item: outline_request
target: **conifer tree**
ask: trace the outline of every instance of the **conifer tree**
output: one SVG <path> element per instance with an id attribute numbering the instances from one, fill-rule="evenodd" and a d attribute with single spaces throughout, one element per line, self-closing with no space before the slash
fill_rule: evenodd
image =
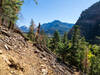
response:
<path id="1" fill-rule="evenodd" d="M 4 24 L 4 21 L 5 23 L 9 23 L 9 29 L 11 25 L 11 28 L 14 27 L 12 25 L 14 25 L 16 21 L 18 19 L 18 13 L 19 12 L 23 2 L 22 0 L 0 0 L 0 26 L 1 24 L 3 25 Z M 6 21 L 6 22 L 5 21 Z"/>
<path id="2" fill-rule="evenodd" d="M 86 42 L 84 37 L 83 36 L 80 40 L 79 44 L 80 44 L 79 48 L 77 52 L 77 64 L 79 65 L 77 65 L 80 70 L 82 71 L 87 70 L 83 67 L 86 67 L 88 71 L 88 64 L 89 66 L 88 59 L 88 54 L 89 48 L 88 47 L 88 43 Z"/>
<path id="3" fill-rule="evenodd" d="M 77 61 L 77 57 L 78 51 L 80 47 L 80 33 L 79 26 L 77 25 L 75 25 L 73 33 L 72 40 L 71 39 L 72 43 L 72 46 L 70 50 L 70 56 L 71 54 L 70 59 L 71 62 L 69 62 L 73 65 L 76 65 L 76 67 L 78 62 Z M 72 63 L 72 61 L 73 61 L 73 62 Z"/>
<path id="4" fill-rule="evenodd" d="M 58 48 L 58 44 L 60 41 L 60 35 L 58 31 L 55 31 L 54 36 L 53 34 L 53 39 L 54 49 Z"/>
<path id="5" fill-rule="evenodd" d="M 3 25 L 3 21 L 4 22 L 6 23 L 10 25 L 7 27 L 12 28 L 13 28 L 15 23 L 16 23 L 16 21 L 18 18 L 18 14 L 20 10 L 24 0 L 0 0 L 0 25 Z M 34 1 L 37 5 L 37 0 L 33 0 Z M 5 21 L 6 21 L 7 22 L 5 22 Z"/>
<path id="6" fill-rule="evenodd" d="M 62 43 L 64 42 L 59 42 L 58 45 L 58 49 L 56 49 L 56 53 L 61 60 L 65 63 L 66 62 L 66 58 L 67 50 L 68 49 L 66 44 Z"/>
<path id="7" fill-rule="evenodd" d="M 67 33 L 65 32 L 62 40 L 64 44 L 65 43 L 67 42 Z"/>
<path id="8" fill-rule="evenodd" d="M 74 28 L 73 36 L 72 36 L 72 46 L 70 50 L 70 55 L 72 55 L 70 56 L 71 57 L 71 60 L 70 60 L 71 62 L 70 63 L 75 66 L 77 66 L 81 71 L 85 71 L 85 72 L 88 71 L 88 66 L 89 64 L 88 64 L 88 43 L 85 41 L 85 38 L 80 36 L 80 30 L 79 30 L 79 26 L 76 25 Z M 72 61 L 73 61 L 73 62 Z M 84 64 L 83 64 L 84 63 Z"/>
<path id="9" fill-rule="evenodd" d="M 54 50 L 58 49 L 58 43 L 61 41 L 59 32 L 56 30 L 53 35 L 52 39 L 50 39 L 50 44 L 49 48 L 53 51 L 56 51 Z"/>
<path id="10" fill-rule="evenodd" d="M 79 45 L 80 33 L 79 26 L 77 25 L 75 25 L 72 37 L 72 47 L 75 49 L 77 49 Z"/>
<path id="11" fill-rule="evenodd" d="M 60 42 L 60 35 L 58 31 L 56 30 L 53 36 L 53 39 L 54 43 L 59 42 Z"/>
<path id="12" fill-rule="evenodd" d="M 28 36 L 31 41 L 34 41 L 35 40 L 34 29 L 34 25 L 35 25 L 33 20 L 32 18 L 31 23 L 29 30 Z"/>

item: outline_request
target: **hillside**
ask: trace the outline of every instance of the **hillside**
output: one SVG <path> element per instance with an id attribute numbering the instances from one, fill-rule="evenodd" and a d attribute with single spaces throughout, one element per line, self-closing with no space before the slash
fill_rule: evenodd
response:
<path id="1" fill-rule="evenodd" d="M 18 30 L 16 34 L 16 30 L 8 30 L 8 28 L 4 27 L 0 27 L 0 75 L 72 75 L 73 73 L 73 69 L 72 71 L 70 67 L 70 69 L 65 65 L 63 63 L 59 62 L 58 61 L 55 55 L 50 52 L 46 49 L 42 47 L 42 46 L 38 44 L 39 45 L 34 45 L 30 42 L 26 40 L 25 39 L 25 38 L 18 33 Z"/>
<path id="2" fill-rule="evenodd" d="M 75 25 L 79 25 L 80 29 L 81 35 L 85 37 L 87 41 L 89 41 L 91 43 L 95 43 L 93 44 L 97 43 L 96 44 L 100 43 L 100 38 L 99 40 L 100 32 L 100 12 L 99 14 L 100 10 L 100 1 L 96 3 L 84 11 L 82 13 L 80 17 L 76 23 Z M 68 35 L 69 37 L 70 39 L 74 28 L 74 27 L 70 30 L 70 31 Z"/>

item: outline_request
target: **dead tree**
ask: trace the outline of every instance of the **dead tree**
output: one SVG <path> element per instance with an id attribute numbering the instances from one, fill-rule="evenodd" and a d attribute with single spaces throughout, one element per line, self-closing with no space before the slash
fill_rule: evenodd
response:
<path id="1" fill-rule="evenodd" d="M 35 40 L 38 44 L 39 41 L 40 31 L 40 22 L 39 25 L 37 28 L 37 30 L 35 34 Z"/>

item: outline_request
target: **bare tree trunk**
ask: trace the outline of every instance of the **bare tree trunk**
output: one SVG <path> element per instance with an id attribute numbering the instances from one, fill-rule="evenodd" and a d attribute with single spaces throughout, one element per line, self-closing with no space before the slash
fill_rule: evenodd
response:
<path id="1" fill-rule="evenodd" d="M 10 21 L 9 27 L 8 28 L 13 30 L 14 28 L 14 24 Z"/>
<path id="2" fill-rule="evenodd" d="M 11 27 L 11 20 L 9 23 L 8 29 L 12 28 Z"/>
<path id="3" fill-rule="evenodd" d="M 4 25 L 4 18 L 1 18 L 1 25 Z"/>
<path id="4" fill-rule="evenodd" d="M 0 27 L 2 23 L 1 18 L 0 16 Z"/>
<path id="5" fill-rule="evenodd" d="M 11 28 L 13 31 L 14 25 L 11 21 Z"/>
<path id="6" fill-rule="evenodd" d="M 1 18 L 3 11 L 2 13 L 2 8 L 4 1 L 5 0 L 0 0 L 0 25 L 4 24 L 3 23 L 2 20 L 2 16 Z"/>
<path id="7" fill-rule="evenodd" d="M 0 0 L 0 27 L 2 23 L 1 15 L 2 11 L 1 13 L 2 9 L 2 0 Z"/>

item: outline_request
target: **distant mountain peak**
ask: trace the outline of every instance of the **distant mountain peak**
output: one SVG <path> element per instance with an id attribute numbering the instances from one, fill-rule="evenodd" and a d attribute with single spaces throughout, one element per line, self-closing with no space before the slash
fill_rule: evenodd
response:
<path id="1" fill-rule="evenodd" d="M 61 21 L 59 20 L 55 20 L 51 23 L 61 23 Z"/>
<path id="2" fill-rule="evenodd" d="M 62 22 L 58 20 L 54 20 L 54 21 L 47 23 L 43 23 L 45 24 L 41 25 L 41 31 L 43 29 L 46 34 L 53 35 L 53 34 L 57 29 L 62 36 L 64 34 L 64 32 L 68 32 L 72 27 L 74 24 Z M 29 30 L 30 29 L 26 26 L 21 26 L 20 29 L 24 32 L 28 32 Z"/>
<path id="3" fill-rule="evenodd" d="M 54 20 L 54 21 L 47 23 L 46 23 L 42 25 L 41 24 L 41 29 L 43 29 L 44 30 L 46 34 L 53 35 L 53 34 L 57 29 L 62 36 L 64 33 L 64 32 L 68 32 L 72 27 L 74 24 L 62 22 L 58 20 Z"/>
<path id="4" fill-rule="evenodd" d="M 29 30 L 29 28 L 28 27 L 24 25 L 25 26 L 21 26 L 19 27 L 22 32 L 28 32 Z"/>

